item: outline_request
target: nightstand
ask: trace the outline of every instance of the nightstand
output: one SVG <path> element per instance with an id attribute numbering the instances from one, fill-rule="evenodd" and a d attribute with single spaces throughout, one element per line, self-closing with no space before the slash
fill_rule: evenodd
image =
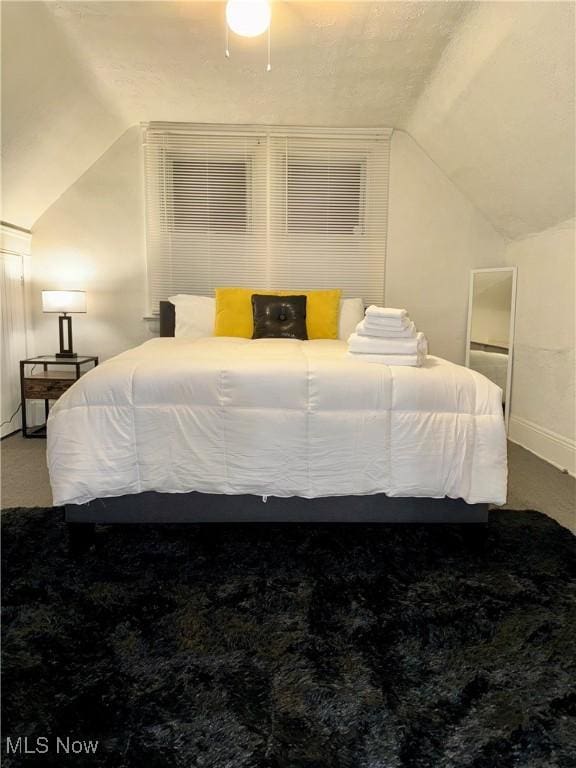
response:
<path id="1" fill-rule="evenodd" d="M 78 356 L 70 359 L 58 358 L 53 355 L 44 355 L 20 361 L 21 402 L 22 408 L 22 435 L 27 438 L 40 437 L 46 437 L 46 424 L 32 427 L 27 426 L 26 400 L 44 400 L 45 419 L 47 420 L 49 411 L 49 402 L 57 399 L 87 370 L 83 370 L 86 365 L 98 366 L 98 356 Z M 36 372 L 35 368 L 42 366 L 42 370 Z"/>

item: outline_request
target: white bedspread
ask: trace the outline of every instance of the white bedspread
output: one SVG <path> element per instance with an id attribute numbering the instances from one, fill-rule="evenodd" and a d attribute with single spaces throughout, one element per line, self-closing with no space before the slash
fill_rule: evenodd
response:
<path id="1" fill-rule="evenodd" d="M 469 503 L 487 502 L 504 503 L 506 495 L 506 441 L 499 389 L 481 374 L 432 356 L 422 368 L 373 366 L 347 357 L 345 341 L 256 340 L 210 337 L 198 340 L 157 338 L 111 359 L 84 375 L 55 404 L 48 419 L 48 463 L 55 504 L 81 504 L 96 498 L 136 493 L 149 490 L 173 493 L 193 490 L 214 493 L 312 497 L 357 494 L 464 498 Z"/>

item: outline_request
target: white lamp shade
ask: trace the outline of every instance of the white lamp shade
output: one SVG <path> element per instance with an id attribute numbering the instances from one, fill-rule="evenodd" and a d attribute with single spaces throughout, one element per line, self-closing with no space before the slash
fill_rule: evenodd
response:
<path id="1" fill-rule="evenodd" d="M 43 312 L 73 313 L 86 313 L 86 295 L 85 291 L 73 290 L 42 290 L 42 308 Z"/>
<path id="2" fill-rule="evenodd" d="M 229 0 L 226 7 L 226 18 L 229 28 L 234 32 L 239 35 L 247 37 L 254 37 L 262 34 L 268 29 L 271 19 L 271 10 L 268 0 Z"/>

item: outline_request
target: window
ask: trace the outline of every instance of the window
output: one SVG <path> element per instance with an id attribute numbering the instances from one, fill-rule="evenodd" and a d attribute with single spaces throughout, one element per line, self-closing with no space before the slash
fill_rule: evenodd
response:
<path id="1" fill-rule="evenodd" d="M 336 162 L 320 162 L 313 160 L 296 159 L 287 161 L 287 228 L 291 233 L 305 232 L 329 235 L 335 234 L 350 235 L 360 234 L 363 229 L 362 189 L 363 175 L 362 163 L 358 162 L 344 164 Z"/>
<path id="2" fill-rule="evenodd" d="M 171 158 L 171 189 L 175 229 L 197 228 L 209 232 L 245 232 L 249 225 L 249 194 L 250 162 L 246 159 L 236 159 L 224 157 L 205 157 L 183 153 Z"/>
<path id="3" fill-rule="evenodd" d="M 342 134 L 322 129 L 252 128 L 151 123 L 145 130 L 145 162 L 149 311 L 157 314 L 159 301 L 177 292 L 211 295 L 219 285 L 244 285 L 256 288 L 342 288 L 344 296 L 359 296 L 368 302 L 382 302 L 384 288 L 390 131 L 365 129 Z"/>

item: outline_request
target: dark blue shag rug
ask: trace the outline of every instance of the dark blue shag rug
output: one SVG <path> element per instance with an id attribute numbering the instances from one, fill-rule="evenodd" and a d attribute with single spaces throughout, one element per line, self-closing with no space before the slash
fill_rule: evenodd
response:
<path id="1" fill-rule="evenodd" d="M 494 511 L 486 528 L 449 525 L 312 525 L 118 526 L 99 529 L 96 548 L 79 558 L 70 558 L 61 509 L 15 509 L 3 513 L 3 766 L 57 766 L 127 768 L 572 768 L 576 765 L 576 539 L 552 520 L 536 512 Z M 65 739 L 98 742 L 95 752 L 64 753 Z M 29 750 L 46 745 L 46 752 L 23 754 L 24 743 Z"/>

